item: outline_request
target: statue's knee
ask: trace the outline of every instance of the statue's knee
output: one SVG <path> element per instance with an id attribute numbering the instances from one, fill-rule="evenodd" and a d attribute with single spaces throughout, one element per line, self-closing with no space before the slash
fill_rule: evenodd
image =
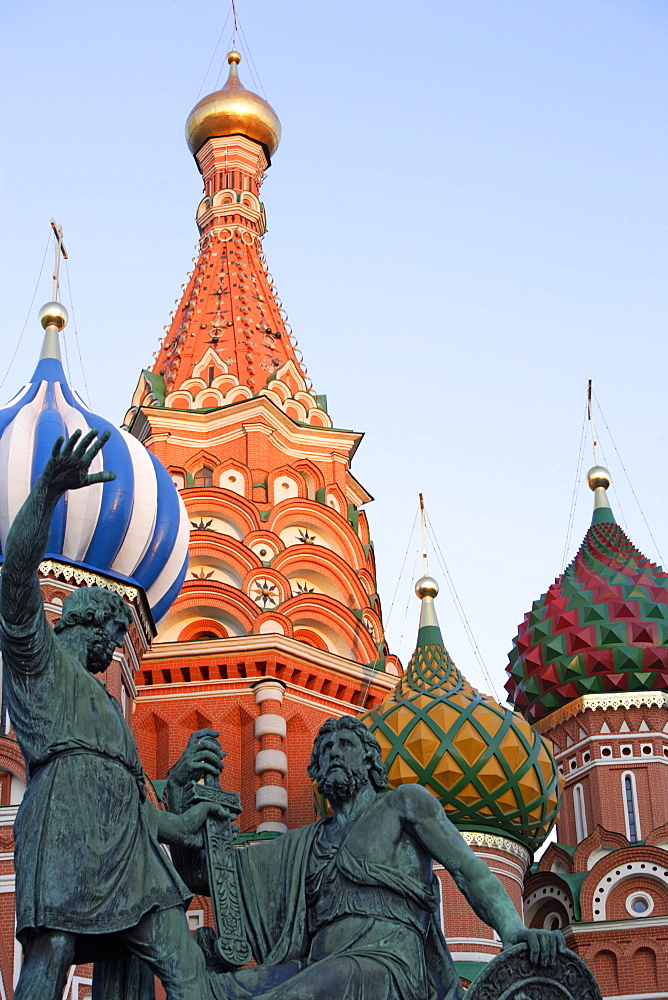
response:
<path id="1" fill-rule="evenodd" d="M 74 936 L 65 932 L 53 932 L 52 935 L 51 947 L 55 957 L 61 957 L 67 960 L 71 965 L 74 958 L 75 944 Z"/>

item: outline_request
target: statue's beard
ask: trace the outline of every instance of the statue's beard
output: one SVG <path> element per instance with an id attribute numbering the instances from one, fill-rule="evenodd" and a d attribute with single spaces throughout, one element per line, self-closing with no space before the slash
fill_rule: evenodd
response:
<path id="1" fill-rule="evenodd" d="M 319 793 L 329 800 L 333 799 L 341 801 L 350 800 L 355 794 L 368 780 L 368 769 L 363 765 L 351 765 L 342 763 L 338 765 L 331 766 L 327 772 L 321 770 L 317 778 L 317 784 Z"/>
<path id="2" fill-rule="evenodd" d="M 117 644 L 115 638 L 110 636 L 103 628 L 89 628 L 87 638 L 87 668 L 90 673 L 101 673 L 109 667 Z"/>

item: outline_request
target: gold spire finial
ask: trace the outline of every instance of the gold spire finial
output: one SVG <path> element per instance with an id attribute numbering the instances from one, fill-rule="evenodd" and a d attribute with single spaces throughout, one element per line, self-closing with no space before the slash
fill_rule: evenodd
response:
<path id="1" fill-rule="evenodd" d="M 421 522 L 422 552 L 424 572 L 425 577 L 429 576 L 427 551 L 426 542 L 426 518 L 423 494 L 420 490 L 419 495 L 420 514 Z"/>
<path id="2" fill-rule="evenodd" d="M 233 28 L 232 49 L 235 50 L 236 48 L 236 43 L 238 27 L 238 20 L 235 0 L 231 0 L 231 9 L 233 17 Z M 232 62 L 231 61 L 228 55 L 228 62 Z"/>
<path id="3" fill-rule="evenodd" d="M 594 459 L 594 466 L 587 472 L 587 480 L 589 487 L 594 493 L 594 510 L 611 507 L 605 493 L 611 484 L 611 476 L 607 469 L 599 464 L 598 451 L 598 440 L 595 425 L 592 399 L 593 395 L 593 386 L 591 377 L 588 381 L 587 394 L 587 413 L 591 428 Z"/>
<path id="4" fill-rule="evenodd" d="M 420 628 L 427 625 L 438 626 L 433 601 L 440 591 L 437 581 L 429 575 L 426 536 L 426 514 L 423 495 L 420 491 L 419 498 L 421 523 L 422 551 L 424 574 L 415 584 L 415 591 L 422 604 L 420 620 Z"/>
<path id="5" fill-rule="evenodd" d="M 235 49 L 233 49 L 228 53 L 227 58 L 228 64 L 239 64 L 242 58 L 241 54 Z"/>
<path id="6" fill-rule="evenodd" d="M 593 381 L 590 377 L 588 381 L 587 394 L 587 411 L 592 437 L 592 441 L 594 457 L 594 465 L 599 467 L 598 452 L 598 442 L 595 425 L 592 400 L 593 388 Z"/>

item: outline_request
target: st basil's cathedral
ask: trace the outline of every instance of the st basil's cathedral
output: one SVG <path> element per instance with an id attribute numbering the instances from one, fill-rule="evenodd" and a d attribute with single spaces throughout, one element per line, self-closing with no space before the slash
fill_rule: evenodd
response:
<path id="1" fill-rule="evenodd" d="M 68 384 L 60 359 L 59 336 L 68 315 L 57 300 L 40 310 L 45 339 L 33 377 L 0 411 L 0 545 L 58 435 L 95 427 L 112 433 L 93 470 L 112 469 L 118 478 L 61 500 L 40 574 L 47 614 L 53 622 L 72 589 L 93 584 L 119 593 L 132 613 L 130 631 L 104 679 L 134 731 L 154 803 L 161 801 L 167 775 L 194 729 L 216 729 L 226 752 L 223 786 L 241 795 L 238 843 L 271 838 L 315 820 L 325 809 L 306 774 L 313 738 L 326 717 L 358 714 L 380 743 L 391 786 L 420 782 L 434 795 L 472 848 L 501 880 L 528 926 L 562 929 L 567 943 L 594 971 L 606 1000 L 647 1000 L 668 994 L 668 575 L 639 552 L 616 522 L 606 494 L 611 476 L 598 466 L 587 477 L 594 497 L 594 517 L 575 559 L 524 616 L 507 661 L 509 708 L 471 687 L 446 650 L 436 611 L 437 582 L 426 574 L 415 584 L 420 608 L 415 651 L 405 669 L 386 643 L 369 525 L 363 508 L 372 498 L 350 469 L 362 434 L 334 426 L 325 397 L 315 394 L 261 250 L 266 218 L 260 186 L 280 143 L 281 124 L 271 105 L 241 84 L 238 52 L 231 51 L 227 83 L 194 106 L 186 125 L 187 143 L 203 179 L 203 196 L 196 210 L 200 250 L 152 365 L 142 371 L 121 430 L 94 414 Z M 0 737 L 0 1000 L 11 1000 L 22 958 L 14 936 L 13 823 L 27 777 L 5 710 Z M 463 985 L 468 986 L 501 945 L 492 931 L 473 913 L 446 872 L 436 869 L 442 884 L 441 923 Z M 71 969 L 66 1000 L 90 1000 L 90 967 Z M 192 928 L 213 923 L 209 900 L 196 896 L 187 915 Z M 556 824 L 556 839 L 533 861 Z"/>

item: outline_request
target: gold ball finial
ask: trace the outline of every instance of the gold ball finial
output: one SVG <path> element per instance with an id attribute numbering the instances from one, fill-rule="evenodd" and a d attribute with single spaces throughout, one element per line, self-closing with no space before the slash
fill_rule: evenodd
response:
<path id="1" fill-rule="evenodd" d="M 598 488 L 608 489 L 611 484 L 611 476 L 607 469 L 601 466 L 594 466 L 587 472 L 587 479 L 590 490 L 594 491 Z"/>
<path id="2" fill-rule="evenodd" d="M 228 53 L 227 58 L 228 64 L 234 63 L 238 65 L 242 58 L 240 53 L 236 50 L 232 50 Z"/>
<path id="3" fill-rule="evenodd" d="M 40 309 L 38 316 L 39 321 L 44 331 L 49 327 L 56 327 L 56 329 L 61 330 L 66 326 L 69 318 L 66 308 L 60 302 L 49 302 Z"/>
<path id="4" fill-rule="evenodd" d="M 415 592 L 420 599 L 427 597 L 435 598 L 439 592 L 439 586 L 436 580 L 428 575 L 419 579 L 415 585 Z"/>

